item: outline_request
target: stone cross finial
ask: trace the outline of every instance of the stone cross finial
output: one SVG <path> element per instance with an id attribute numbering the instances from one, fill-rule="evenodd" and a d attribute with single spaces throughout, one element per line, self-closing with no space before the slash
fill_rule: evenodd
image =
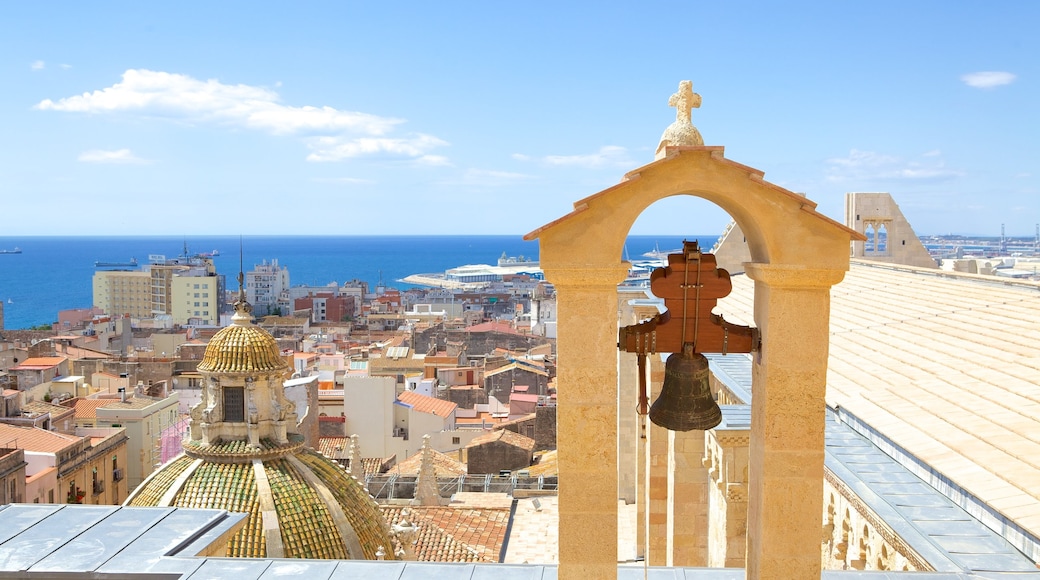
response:
<path id="1" fill-rule="evenodd" d="M 668 105 L 676 108 L 676 120 L 664 131 L 655 154 L 655 159 L 662 159 L 666 154 L 667 147 L 690 147 L 703 146 L 703 140 L 698 130 L 691 123 L 691 112 L 693 108 L 699 108 L 701 104 L 701 99 L 700 95 L 692 91 L 692 81 L 686 80 L 680 82 L 678 91 L 671 96 Z"/>
<path id="2" fill-rule="evenodd" d="M 676 107 L 676 121 L 681 122 L 692 123 L 691 112 L 693 108 L 699 108 L 701 104 L 701 96 L 692 91 L 692 81 L 686 80 L 680 82 L 678 91 L 671 96 L 668 103 L 670 107 Z"/>

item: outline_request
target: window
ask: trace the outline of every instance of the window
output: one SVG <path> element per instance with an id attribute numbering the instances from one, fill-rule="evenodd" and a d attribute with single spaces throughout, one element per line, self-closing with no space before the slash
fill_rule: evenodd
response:
<path id="1" fill-rule="evenodd" d="M 194 284 L 194 289 L 199 289 L 199 284 Z"/>
<path id="2" fill-rule="evenodd" d="M 200 293 L 196 292 L 195 294 L 194 292 L 194 297 L 197 298 L 201 297 L 200 296 Z"/>
<path id="3" fill-rule="evenodd" d="M 223 387 L 224 422 L 245 422 L 245 410 L 244 387 Z"/>
<path id="4" fill-rule="evenodd" d="M 460 438 L 458 437 L 452 437 L 452 444 L 456 445 L 460 444 Z"/>

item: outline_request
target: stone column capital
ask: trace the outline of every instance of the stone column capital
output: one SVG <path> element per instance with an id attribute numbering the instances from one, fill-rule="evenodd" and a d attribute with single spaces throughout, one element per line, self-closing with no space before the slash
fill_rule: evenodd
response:
<path id="1" fill-rule="evenodd" d="M 842 281 L 848 269 L 840 269 L 809 268 L 801 266 L 782 264 L 766 264 L 749 262 L 744 264 L 746 273 L 751 279 L 765 284 L 773 288 L 798 289 L 827 289 Z"/>
<path id="2" fill-rule="evenodd" d="M 619 262 L 613 265 L 596 267 L 583 264 L 570 264 L 548 265 L 543 262 L 542 267 L 546 280 L 550 282 L 558 289 L 562 287 L 569 288 L 589 288 L 608 287 L 612 289 L 625 280 L 629 269 L 628 264 Z"/>

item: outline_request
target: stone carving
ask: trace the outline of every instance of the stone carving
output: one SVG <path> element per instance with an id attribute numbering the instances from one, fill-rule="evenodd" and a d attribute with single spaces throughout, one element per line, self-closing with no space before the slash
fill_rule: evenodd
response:
<path id="1" fill-rule="evenodd" d="M 692 124 L 691 112 L 693 108 L 699 108 L 701 104 L 701 96 L 692 91 L 692 81 L 686 80 L 680 82 L 678 91 L 671 96 L 668 105 L 676 108 L 676 119 L 663 133 L 655 155 L 655 159 L 660 159 L 664 157 L 666 147 L 673 146 L 703 146 L 704 142 L 699 132 Z"/>
<path id="2" fill-rule="evenodd" d="M 360 480 L 364 478 L 364 472 L 362 464 L 359 442 L 357 433 L 350 436 L 350 445 L 348 454 L 349 460 L 349 473 L 354 477 Z"/>
<path id="3" fill-rule="evenodd" d="M 398 553 L 398 559 L 412 561 L 416 560 L 415 547 L 417 539 L 418 527 L 410 521 L 411 511 L 409 508 L 403 508 L 399 522 L 392 527 L 393 531 L 401 545 L 401 549 Z"/>
<path id="4" fill-rule="evenodd" d="M 417 478 L 415 495 L 411 503 L 414 505 L 435 506 L 442 504 L 437 485 L 435 469 L 433 463 L 433 456 L 429 435 L 424 435 L 422 449 L 422 459 L 419 473 Z"/>

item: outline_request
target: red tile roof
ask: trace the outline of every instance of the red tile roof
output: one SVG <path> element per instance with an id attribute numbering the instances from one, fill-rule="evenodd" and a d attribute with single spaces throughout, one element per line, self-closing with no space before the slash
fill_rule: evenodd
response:
<path id="1" fill-rule="evenodd" d="M 497 321 L 492 321 L 471 326 L 464 329 L 465 332 L 473 333 L 476 332 L 496 332 L 512 334 L 522 334 L 515 329 L 511 324 Z"/>
<path id="2" fill-rule="evenodd" d="M 452 402 L 431 397 L 412 391 L 404 391 L 398 397 L 398 402 L 402 403 L 419 412 L 434 414 L 446 419 L 457 409 L 458 405 Z"/>
<path id="3" fill-rule="evenodd" d="M 48 453 L 56 453 L 78 442 L 82 438 L 36 428 L 18 426 L 0 423 L 0 446 L 24 449 L 28 451 Z"/>
<path id="4" fill-rule="evenodd" d="M 465 465 L 448 455 L 431 449 L 434 472 L 437 477 L 456 477 L 467 474 L 467 470 Z M 407 459 L 395 465 L 390 472 L 404 475 L 418 475 L 422 464 L 422 450 Z"/>
<path id="5" fill-rule="evenodd" d="M 415 551 L 418 561 L 441 562 L 501 562 L 502 548 L 508 527 L 510 510 L 501 508 L 437 507 L 413 506 L 406 508 L 391 506 L 382 506 L 383 515 L 391 526 L 400 522 L 402 509 L 410 509 L 409 521 L 417 527 Z"/>
<path id="6" fill-rule="evenodd" d="M 20 364 L 11 368 L 10 370 L 46 370 L 57 366 L 66 360 L 66 357 L 32 357 L 27 359 Z"/>

